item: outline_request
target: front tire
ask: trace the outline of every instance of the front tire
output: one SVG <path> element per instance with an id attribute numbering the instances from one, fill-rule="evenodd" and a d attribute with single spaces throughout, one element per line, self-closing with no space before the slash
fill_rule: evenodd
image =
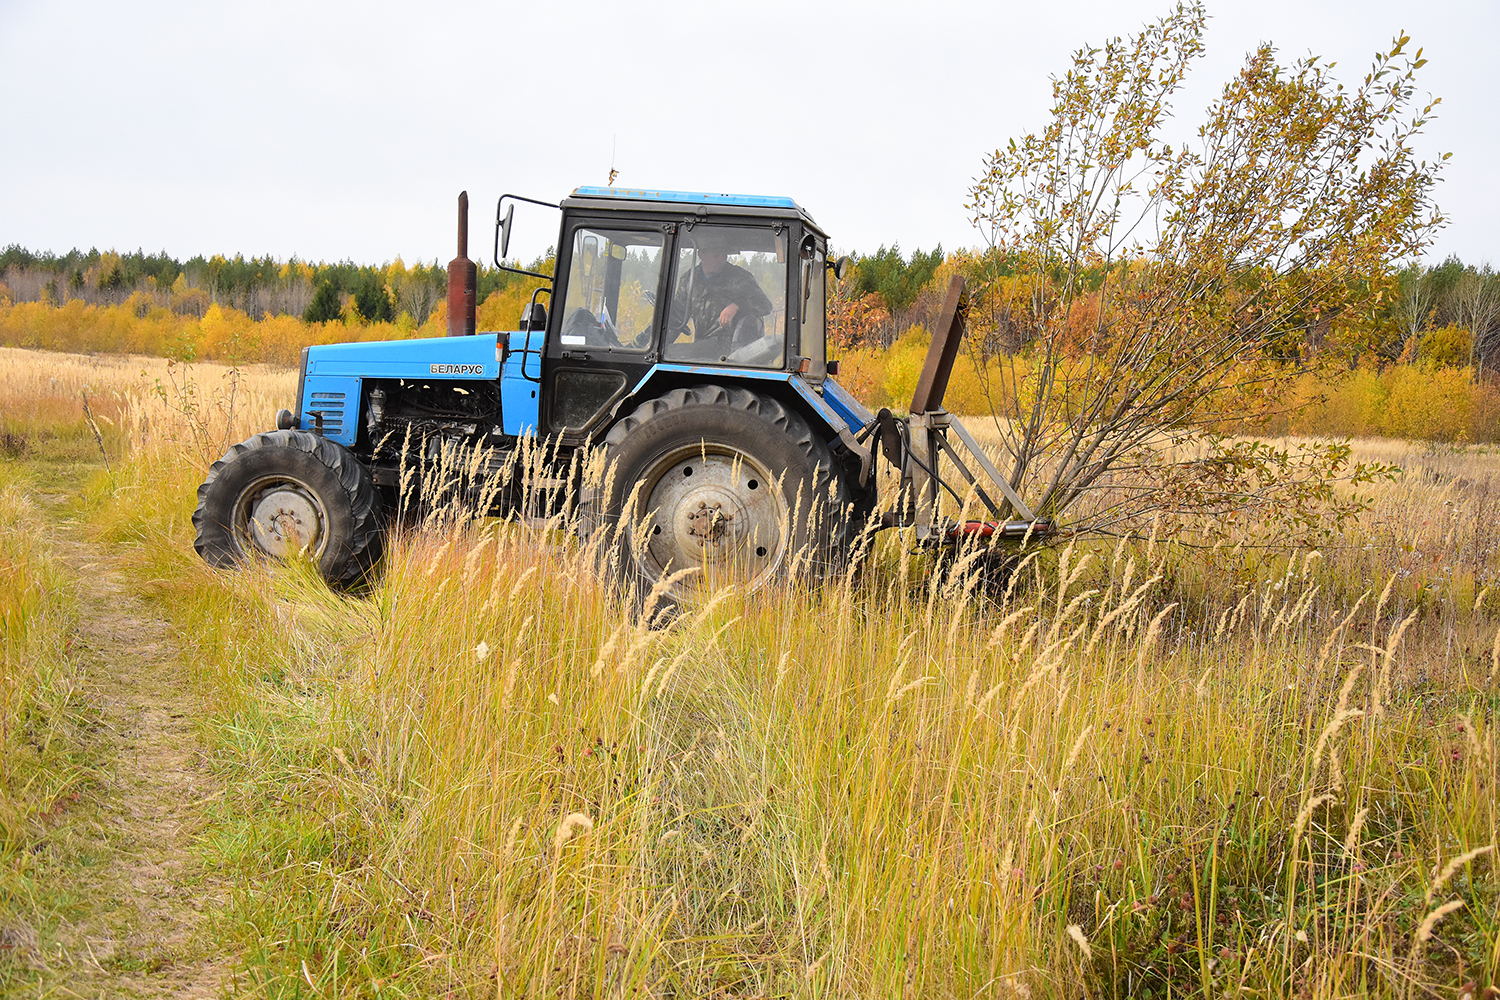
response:
<path id="1" fill-rule="evenodd" d="M 800 416 L 777 401 L 737 387 L 699 386 L 673 391 L 641 404 L 606 435 L 603 474 L 585 492 L 581 522 L 585 537 L 605 532 L 598 550 L 609 570 L 643 596 L 655 590 L 667 604 L 697 604 L 723 585 L 741 585 L 749 592 L 800 571 L 819 572 L 847 555 L 848 487 L 826 444 Z"/>
<path id="2" fill-rule="evenodd" d="M 284 558 L 305 550 L 314 558 L 324 579 L 333 586 L 348 587 L 371 570 L 381 551 L 381 504 L 369 471 L 350 451 L 316 434 L 296 429 L 259 434 L 231 448 L 212 468 L 198 491 L 198 505 L 193 517 L 196 550 L 212 567 L 227 568 L 256 557 Z"/>

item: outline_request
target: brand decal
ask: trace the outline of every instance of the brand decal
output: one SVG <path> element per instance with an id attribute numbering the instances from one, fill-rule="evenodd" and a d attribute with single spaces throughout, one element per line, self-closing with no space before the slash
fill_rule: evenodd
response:
<path id="1" fill-rule="evenodd" d="M 430 364 L 430 374 L 465 375 L 478 375 L 483 374 L 483 365 L 477 364 Z"/>

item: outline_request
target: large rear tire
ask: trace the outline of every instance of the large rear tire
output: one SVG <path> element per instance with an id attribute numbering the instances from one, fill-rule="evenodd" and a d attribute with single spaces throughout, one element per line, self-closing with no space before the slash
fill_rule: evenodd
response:
<path id="1" fill-rule="evenodd" d="M 849 493 L 846 480 L 828 447 L 801 416 L 774 400 L 738 387 L 700 386 L 675 390 L 641 404 L 606 435 L 603 476 L 584 490 L 580 530 L 590 540 L 603 531 L 597 550 L 609 571 L 644 596 L 655 590 L 664 604 L 692 606 L 725 585 L 736 584 L 752 591 L 798 572 L 820 573 L 846 557 L 849 543 Z"/>
<path id="2" fill-rule="evenodd" d="M 195 549 L 211 566 L 227 568 L 256 557 L 283 558 L 305 550 L 315 559 L 322 577 L 333 586 L 345 587 L 357 582 L 373 568 L 381 553 L 381 502 L 368 469 L 350 451 L 316 434 L 297 430 L 283 430 L 258 434 L 235 446 L 213 465 L 198 492 L 198 506 L 194 513 Z"/>

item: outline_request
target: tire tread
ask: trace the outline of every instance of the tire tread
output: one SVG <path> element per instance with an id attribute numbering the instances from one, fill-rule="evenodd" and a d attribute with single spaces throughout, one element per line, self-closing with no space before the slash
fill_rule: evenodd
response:
<path id="1" fill-rule="evenodd" d="M 239 562 L 239 555 L 233 548 L 224 545 L 221 533 L 230 530 L 209 512 L 215 501 L 214 487 L 226 471 L 251 454 L 277 448 L 287 448 L 307 454 L 334 474 L 350 505 L 354 529 L 348 543 L 342 546 L 336 559 L 322 567 L 325 578 L 334 586 L 345 586 L 355 582 L 378 562 L 384 530 L 380 497 L 368 469 L 347 449 L 315 433 L 299 430 L 278 430 L 260 433 L 233 446 L 218 460 L 213 463 L 197 492 L 197 505 L 191 519 L 195 530 L 194 548 L 210 565 L 225 568 Z"/>
<path id="2" fill-rule="evenodd" d="M 647 425 L 678 411 L 699 407 L 732 409 L 754 417 L 766 433 L 791 444 L 815 470 L 813 479 L 800 487 L 808 498 L 837 496 L 839 510 L 831 517 L 823 516 L 821 537 L 808 539 L 816 568 L 820 570 L 836 565 L 847 555 L 859 526 L 855 517 L 844 516 L 850 502 L 849 482 L 826 444 L 801 415 L 776 399 L 739 386 L 700 385 L 672 390 L 642 402 L 611 428 L 603 440 L 607 479 L 618 472 L 612 456 Z M 585 490 L 580 507 L 579 532 L 585 542 L 601 531 L 618 532 L 620 488 L 607 489 L 604 483 Z M 599 550 L 600 557 L 613 557 L 617 538 L 614 533 Z M 794 516 L 806 518 L 819 501 L 807 500 L 808 512 L 799 512 Z M 627 572 L 628 566 L 616 565 L 616 572 Z"/>

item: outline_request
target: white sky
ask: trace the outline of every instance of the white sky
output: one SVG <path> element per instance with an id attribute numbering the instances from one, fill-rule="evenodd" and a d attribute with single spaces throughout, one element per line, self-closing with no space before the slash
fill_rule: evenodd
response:
<path id="1" fill-rule="evenodd" d="M 814 215 L 843 250 L 959 248 L 980 243 L 961 206 L 985 152 L 1045 123 L 1052 75 L 1064 72 L 1074 48 L 1131 32 L 1168 11 L 1168 0 L 834 4 L 753 0 L 737 3 L 525 2 L 337 3 L 273 0 L 252 4 L 165 0 L 0 0 L 0 241 L 38 249 L 163 249 L 180 258 L 217 252 L 377 263 L 395 258 L 447 261 L 454 253 L 455 196 L 466 187 L 472 200 L 471 256 L 488 259 L 496 198 L 505 190 L 555 200 L 579 184 L 604 184 L 613 159 L 622 186 L 792 195 Z M 1428 158 L 1451 151 L 1437 200 L 1451 220 L 1431 254 L 1500 262 L 1500 200 L 1492 177 L 1500 157 L 1494 43 L 1500 32 L 1497 0 L 1259 0 L 1211 3 L 1207 46 L 1176 109 L 1185 129 L 1258 41 L 1273 41 L 1286 61 L 1312 51 L 1339 63 L 1338 78 L 1357 84 L 1375 53 L 1403 28 L 1431 59 L 1418 82 L 1443 102 L 1418 151 Z M 512 253 L 532 256 L 556 240 L 556 213 L 520 210 Z"/>

